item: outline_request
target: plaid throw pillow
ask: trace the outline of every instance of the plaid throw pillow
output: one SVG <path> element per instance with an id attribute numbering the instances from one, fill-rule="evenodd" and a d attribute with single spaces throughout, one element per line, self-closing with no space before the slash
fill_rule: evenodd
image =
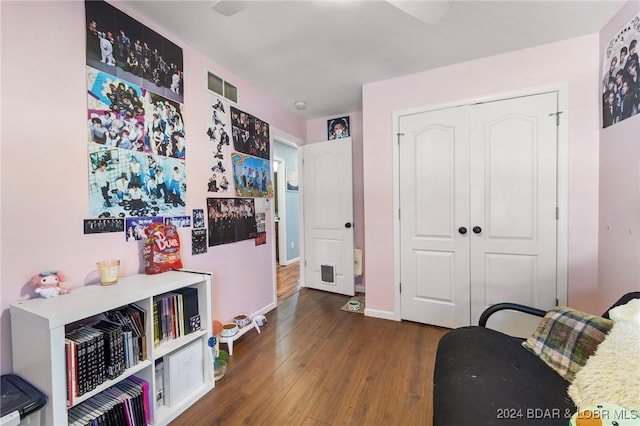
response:
<path id="1" fill-rule="evenodd" d="M 576 373 L 585 365 L 586 361 L 595 351 L 600 342 L 602 342 L 613 325 L 613 321 L 597 316 L 592 315 L 566 307 L 559 306 L 550 310 L 541 321 L 534 333 L 522 345 L 536 355 L 569 382 L 573 381 Z"/>

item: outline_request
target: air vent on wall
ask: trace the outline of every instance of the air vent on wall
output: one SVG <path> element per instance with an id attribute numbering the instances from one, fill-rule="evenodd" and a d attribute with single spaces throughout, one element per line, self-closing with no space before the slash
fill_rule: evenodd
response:
<path id="1" fill-rule="evenodd" d="M 208 71 L 207 74 L 207 89 L 237 104 L 238 95 L 237 87 L 228 82 L 224 80 L 220 77 Z"/>

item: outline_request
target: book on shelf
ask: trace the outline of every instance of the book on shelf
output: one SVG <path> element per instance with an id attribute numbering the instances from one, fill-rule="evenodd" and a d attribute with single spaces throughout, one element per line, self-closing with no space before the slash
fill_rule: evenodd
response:
<path id="1" fill-rule="evenodd" d="M 154 395 L 155 406 L 156 410 L 160 405 L 165 405 L 164 372 L 164 363 L 163 358 L 160 358 L 155 361 L 155 397 Z"/>
<path id="2" fill-rule="evenodd" d="M 77 346 L 75 341 L 65 337 L 66 372 L 67 374 L 67 405 L 70 406 L 74 405 L 77 393 Z"/>
<path id="3" fill-rule="evenodd" d="M 201 326 L 198 303 L 198 292 L 197 288 L 191 287 L 186 287 L 176 290 L 176 292 L 182 295 L 183 303 L 182 302 L 183 316 L 182 326 L 185 334 L 200 330 Z"/>
<path id="4" fill-rule="evenodd" d="M 135 304 L 131 304 L 126 306 L 106 312 L 105 315 L 109 320 L 122 326 L 123 332 L 123 342 L 124 360 L 126 368 L 134 367 L 140 360 L 147 359 L 146 338 L 146 334 L 144 325 L 146 320 L 146 311 Z"/>
<path id="5" fill-rule="evenodd" d="M 130 379 L 135 382 L 142 386 L 143 405 L 145 417 L 145 424 L 149 424 L 150 420 L 149 416 L 150 414 L 150 409 L 149 405 L 150 397 L 150 390 L 148 382 L 136 376 L 131 376 Z"/>
<path id="6" fill-rule="evenodd" d="M 113 379 L 123 373 L 125 369 L 124 359 L 123 336 L 122 325 L 109 321 L 103 320 L 93 325 L 94 328 L 102 331 L 106 335 L 105 342 L 105 350 L 106 372 L 108 379 Z"/>
<path id="7" fill-rule="evenodd" d="M 68 422 L 70 426 L 91 425 L 105 426 L 118 425 L 145 425 L 149 423 L 150 414 L 144 401 L 145 395 L 143 390 L 149 386 L 147 382 L 137 377 L 133 376 L 121 381 L 75 406 L 71 407 L 68 411 Z"/>
<path id="8" fill-rule="evenodd" d="M 153 315 L 154 345 L 157 346 L 161 344 L 186 335 L 195 331 L 200 330 L 201 326 L 198 304 L 198 294 L 196 288 L 186 287 L 174 291 L 160 295 L 154 297 L 153 306 Z"/>
<path id="9" fill-rule="evenodd" d="M 91 391 L 109 379 L 113 379 L 119 376 L 128 368 L 135 366 L 142 359 L 146 359 L 146 341 L 144 324 L 146 320 L 146 312 L 134 304 L 123 307 L 103 313 L 107 320 L 96 317 L 97 321 L 91 325 L 86 324 L 65 333 L 65 344 L 67 391 L 67 405 L 73 406 L 77 398 Z"/>
<path id="10" fill-rule="evenodd" d="M 88 326 L 82 326 L 66 334 L 66 338 L 75 341 L 77 348 L 76 354 L 77 367 L 76 372 L 77 390 L 76 395 L 79 396 L 92 390 L 106 380 L 104 357 L 104 337 L 101 332 Z"/>

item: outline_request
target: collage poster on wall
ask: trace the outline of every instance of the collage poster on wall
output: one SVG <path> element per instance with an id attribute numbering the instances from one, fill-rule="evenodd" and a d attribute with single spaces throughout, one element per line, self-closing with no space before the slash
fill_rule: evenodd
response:
<path id="1" fill-rule="evenodd" d="M 640 67 L 637 44 L 640 38 L 640 13 L 634 17 L 616 33 L 605 47 L 602 68 L 602 80 L 601 87 L 603 111 L 603 129 L 627 119 L 640 113 Z"/>
<path id="2" fill-rule="evenodd" d="M 230 145 L 230 137 L 227 131 L 230 127 L 228 124 L 228 116 L 226 113 L 228 106 L 220 98 L 212 97 L 211 108 L 211 121 L 206 132 L 210 142 L 213 155 L 211 170 L 207 185 L 207 191 L 223 194 L 228 193 L 234 194 L 232 186 L 233 182 L 230 156 L 232 149 Z"/>
<path id="3" fill-rule="evenodd" d="M 208 222 L 209 246 L 214 246 L 222 244 L 226 244 L 249 239 L 255 239 L 258 235 L 254 199 L 250 198 L 207 198 L 207 210 Z"/>
<path id="4" fill-rule="evenodd" d="M 185 165 L 186 149 L 183 109 L 183 56 L 181 48 L 104 1 L 85 1 L 86 21 L 87 131 L 90 217 L 158 217 L 183 216 L 187 214 L 185 205 L 187 185 Z"/>

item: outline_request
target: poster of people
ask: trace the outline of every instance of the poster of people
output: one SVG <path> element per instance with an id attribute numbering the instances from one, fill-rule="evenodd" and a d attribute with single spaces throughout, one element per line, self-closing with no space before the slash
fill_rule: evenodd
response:
<path id="1" fill-rule="evenodd" d="M 181 48 L 131 17 L 102 0 L 96 1 L 85 1 L 86 21 L 86 47 L 87 65 L 134 84 L 181 103 L 184 103 L 183 79 L 183 53 Z"/>
<path id="2" fill-rule="evenodd" d="M 621 28 L 609 42 L 604 52 L 602 78 L 603 129 L 636 115 L 640 112 L 640 68 L 637 45 L 640 38 L 640 13 L 630 20 L 628 24 Z"/>
<path id="3" fill-rule="evenodd" d="M 89 181 L 91 217 L 106 217 L 181 216 L 186 214 L 186 178 L 184 161 L 145 153 L 105 147 L 91 147 L 89 151 Z"/>
<path id="4" fill-rule="evenodd" d="M 113 232 L 124 232 L 124 220 L 116 218 L 109 218 L 105 219 L 102 218 L 98 219 L 84 219 L 84 234 L 110 233 Z"/>
<path id="5" fill-rule="evenodd" d="M 242 153 L 266 159 L 270 159 L 269 124 L 247 113 L 241 111 L 231 106 L 232 136 L 235 150 Z"/>
<path id="6" fill-rule="evenodd" d="M 349 116 L 338 118 L 328 120 L 327 125 L 328 140 L 332 140 L 346 138 L 350 136 Z"/>
<path id="7" fill-rule="evenodd" d="M 90 217 L 142 217 L 187 216 L 185 204 L 187 186 L 185 166 L 186 150 L 183 109 L 183 60 L 182 49 L 104 1 L 85 1 L 86 16 L 87 130 Z"/>
<path id="8" fill-rule="evenodd" d="M 207 185 L 207 191 L 212 192 L 223 193 L 232 192 L 232 188 L 230 188 L 232 181 L 230 153 L 231 152 L 230 141 L 230 137 L 227 131 L 228 127 L 226 111 L 227 107 L 220 98 L 212 99 L 212 104 L 211 121 L 206 132 L 210 142 L 213 154 L 213 158 L 211 170 Z"/>
<path id="9" fill-rule="evenodd" d="M 258 237 L 254 200 L 251 198 L 207 198 L 209 246 L 213 246 L 251 239 Z"/>
<path id="10" fill-rule="evenodd" d="M 196 255 L 200 254 L 207 253 L 207 229 L 192 229 L 192 255 Z"/>
<path id="11" fill-rule="evenodd" d="M 125 238 L 127 242 L 134 241 L 144 241 L 148 238 L 145 233 L 145 228 L 152 224 L 162 223 L 163 219 L 159 217 L 142 217 L 138 218 L 126 218 L 126 234 Z"/>
<path id="12" fill-rule="evenodd" d="M 273 196 L 273 186 L 271 180 L 270 161 L 240 153 L 232 153 L 234 180 L 237 195 L 243 197 L 269 197 Z"/>

